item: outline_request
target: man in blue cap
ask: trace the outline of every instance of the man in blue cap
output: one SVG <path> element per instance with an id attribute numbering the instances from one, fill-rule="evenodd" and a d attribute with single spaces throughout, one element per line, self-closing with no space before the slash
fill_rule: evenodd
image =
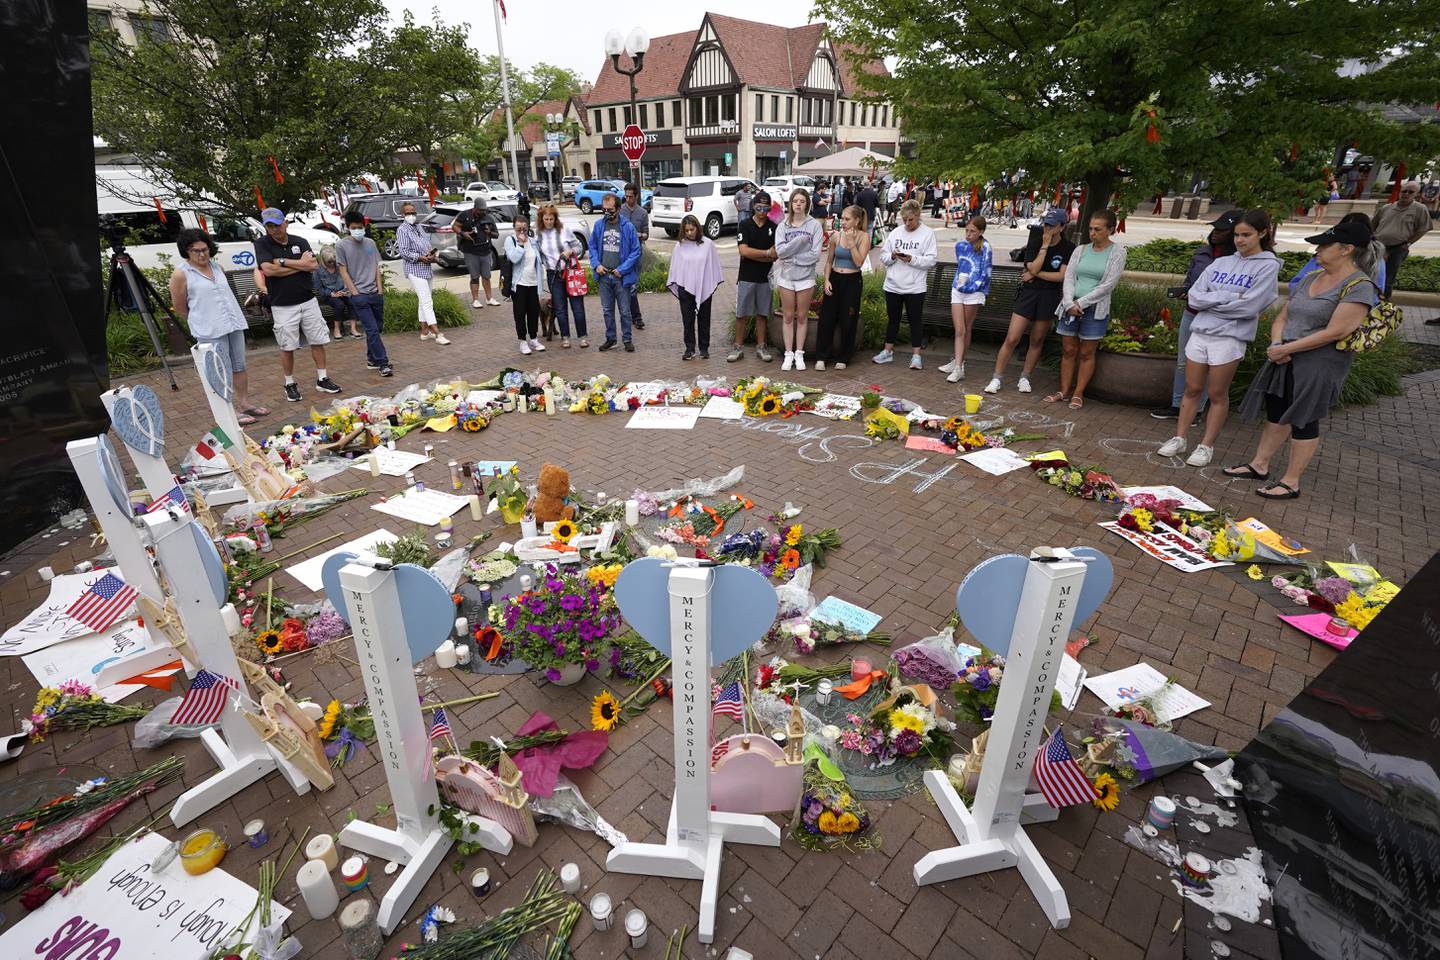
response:
<path id="1" fill-rule="evenodd" d="M 327 376 L 325 346 L 329 341 L 329 332 L 313 290 L 312 275 L 319 265 L 307 241 L 299 236 L 289 236 L 285 213 L 274 207 L 264 209 L 261 214 L 265 235 L 253 241 L 258 269 L 264 274 L 274 323 L 275 338 L 282 351 L 286 400 L 297 403 L 303 398 L 294 377 L 294 352 L 299 348 L 301 332 L 309 344 L 316 371 L 316 388 L 324 393 L 337 394 L 343 389 Z"/>

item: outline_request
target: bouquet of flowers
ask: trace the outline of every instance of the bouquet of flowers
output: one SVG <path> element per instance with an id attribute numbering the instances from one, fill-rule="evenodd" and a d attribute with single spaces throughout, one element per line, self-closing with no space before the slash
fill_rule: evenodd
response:
<path id="1" fill-rule="evenodd" d="M 42 742 L 49 733 L 66 730 L 78 730 L 87 731 L 93 727 L 113 725 L 141 718 L 147 714 L 150 708 L 146 706 L 125 706 L 107 703 L 86 684 L 73 679 L 62 682 L 58 687 L 44 687 L 40 689 L 28 720 L 22 721 L 22 726 L 34 742 Z"/>
<path id="2" fill-rule="evenodd" d="M 941 632 L 896 650 L 893 656 L 899 671 L 907 677 L 926 684 L 935 689 L 949 689 L 967 670 L 966 661 L 953 640 L 954 626 L 946 626 Z"/>
<path id="3" fill-rule="evenodd" d="M 478 584 L 499 584 L 515 574 L 518 569 L 518 561 L 514 554 L 495 551 L 482 558 L 472 559 L 467 562 L 467 573 L 471 580 Z"/>
<path id="4" fill-rule="evenodd" d="M 1271 579 L 1272 585 L 1295 603 L 1340 618 L 1357 630 L 1364 630 L 1399 590 L 1382 578 L 1356 583 L 1343 576 L 1327 573 L 1323 568 L 1313 564 L 1307 564 L 1298 571 Z"/>
<path id="5" fill-rule="evenodd" d="M 1087 751 L 1080 764 L 1092 778 L 1102 772 L 1109 772 L 1135 784 L 1145 783 L 1199 760 L 1224 760 L 1229 754 L 1224 749 L 1195 743 L 1177 735 L 1135 720 L 1110 717 L 1097 717 L 1092 722 L 1092 735 L 1081 741 Z"/>
<path id="6" fill-rule="evenodd" d="M 816 851 L 843 849 L 854 851 L 878 849 L 881 839 L 872 832 L 872 823 L 865 809 L 844 781 L 834 781 L 821 774 L 816 763 L 812 761 L 805 766 L 803 791 L 798 814 L 791 828 L 791 837 L 805 849 Z"/>
<path id="7" fill-rule="evenodd" d="M 733 396 L 741 402 L 749 415 L 761 417 L 779 415 L 785 417 L 793 416 L 802 410 L 813 409 L 814 403 L 809 397 L 822 391 L 789 382 L 773 381 L 765 377 L 742 378 L 736 385 Z"/>
<path id="8" fill-rule="evenodd" d="M 929 687 L 922 685 L 901 687 L 865 717 L 852 713 L 846 716 L 850 726 L 842 730 L 839 742 L 841 747 L 859 752 L 872 759 L 872 766 L 887 766 L 902 758 L 914 757 L 924 752 L 937 763 L 943 763 L 953 745 L 951 734 L 955 725 L 937 714 L 938 702 Z"/>
<path id="9" fill-rule="evenodd" d="M 561 678 L 560 666 L 582 664 L 591 672 L 599 669 L 602 659 L 608 656 L 607 638 L 622 623 L 612 596 L 575 572 L 560 573 L 554 565 L 546 567 L 545 574 L 531 591 L 508 599 L 500 615 L 505 629 L 504 646 L 510 657 L 519 657 L 536 669 L 543 669 L 553 683 Z"/>
<path id="10" fill-rule="evenodd" d="M 983 433 L 973 428 L 968 421 L 960 417 L 950 417 L 943 425 L 940 437 L 941 441 L 955 448 L 970 451 L 982 448 L 991 445 Z"/>
<path id="11" fill-rule="evenodd" d="M 865 635 L 848 629 L 844 626 L 806 618 L 787 622 L 781 629 L 791 637 L 797 652 L 803 655 L 813 653 L 818 646 L 829 646 L 844 643 L 872 642 L 883 645 L 888 645 L 891 639 L 889 635 L 875 630 Z"/>
<path id="12" fill-rule="evenodd" d="M 1094 468 L 1078 469 L 1063 460 L 1036 460 L 1030 462 L 1031 469 L 1042 479 L 1072 496 L 1104 502 L 1116 502 L 1124 499 L 1111 475 Z"/>
<path id="13" fill-rule="evenodd" d="M 375 738 L 374 721 L 367 705 L 362 703 L 348 704 L 332 698 L 316 728 L 320 739 L 327 742 L 325 752 L 335 768 L 342 767 L 352 756 L 356 748 Z"/>
<path id="14" fill-rule="evenodd" d="M 956 715 L 976 724 L 982 723 L 993 715 L 999 694 L 999 686 L 1004 674 L 1005 658 L 997 654 L 982 649 L 981 656 L 967 658 L 961 676 L 950 688 L 956 700 Z M 1052 693 L 1050 710 L 1059 710 L 1062 704 L 1058 693 Z"/>
<path id="15" fill-rule="evenodd" d="M 478 432 L 488 427 L 493 415 L 493 411 L 489 405 L 482 405 L 466 402 L 458 406 L 455 410 L 456 421 L 461 430 L 465 432 Z"/>
<path id="16" fill-rule="evenodd" d="M 592 378 L 572 384 L 568 392 L 573 398 L 569 408 L 570 413 L 588 413 L 594 415 L 604 415 L 612 409 L 611 401 L 617 390 L 607 375 L 599 374 Z"/>

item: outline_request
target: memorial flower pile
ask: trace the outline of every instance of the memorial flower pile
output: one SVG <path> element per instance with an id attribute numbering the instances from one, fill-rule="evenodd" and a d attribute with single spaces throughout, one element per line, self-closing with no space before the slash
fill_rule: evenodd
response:
<path id="1" fill-rule="evenodd" d="M 848 643 L 871 642 L 887 646 L 891 639 L 889 634 L 877 631 L 865 634 L 849 629 L 843 625 L 804 618 L 788 622 L 780 628 L 790 637 L 797 652 L 803 655 L 813 653 L 817 647 Z"/>
<path id="2" fill-rule="evenodd" d="M 93 727 L 113 725 L 141 718 L 150 710 L 145 706 L 125 706 L 107 703 L 87 685 L 71 678 L 54 687 L 42 687 L 39 691 L 30 716 L 22 725 L 35 743 L 42 742 L 49 733 L 67 730 L 87 731 Z"/>
<path id="3" fill-rule="evenodd" d="M 593 673 L 610 654 L 607 639 L 620 625 L 621 619 L 610 594 L 575 572 L 561 573 L 552 565 L 547 567 L 532 590 L 507 599 L 501 614 L 504 630 L 506 652 L 545 672 L 552 682 L 561 679 L 560 666 L 582 664 Z"/>
<path id="4" fill-rule="evenodd" d="M 803 790 L 798 813 L 791 830 L 791 837 L 805 849 L 813 851 L 844 849 L 853 851 L 872 850 L 879 847 L 880 838 L 873 833 L 871 820 L 864 807 L 845 782 L 831 780 L 820 773 L 816 764 L 812 762 L 806 765 Z"/>
<path id="5" fill-rule="evenodd" d="M 901 687 L 866 716 L 853 713 L 846 715 L 848 726 L 842 730 L 838 743 L 842 748 L 855 751 L 869 758 L 872 767 L 887 766 L 902 758 L 912 758 L 924 753 L 937 763 L 942 763 L 953 745 L 951 734 L 955 725 L 938 714 L 938 702 L 928 687 L 923 685 Z"/>
<path id="6" fill-rule="evenodd" d="M 980 656 L 967 658 L 960 676 L 950 687 L 956 703 L 956 716 L 966 719 L 975 724 L 980 724 L 992 717 L 999 695 L 999 688 L 1005 672 L 1005 657 L 983 650 Z M 1052 693 L 1050 710 L 1060 710 L 1061 703 L 1058 693 Z"/>
<path id="7" fill-rule="evenodd" d="M 1118 502 L 1124 499 L 1114 479 L 1097 468 L 1076 468 L 1064 459 L 1030 461 L 1031 469 L 1042 479 L 1072 496 L 1104 502 Z"/>
<path id="8" fill-rule="evenodd" d="M 1357 575 L 1358 583 L 1311 563 L 1294 572 L 1271 578 L 1271 584 L 1294 603 L 1337 617 L 1359 631 L 1367 627 L 1399 590 L 1376 571 L 1373 577 L 1362 577 Z"/>
<path id="9" fill-rule="evenodd" d="M 758 417 L 776 416 L 791 417 L 804 410 L 814 409 L 814 404 L 810 397 L 821 391 L 789 382 L 775 381 L 765 377 L 742 378 L 736 385 L 733 395 L 744 407 L 747 414 Z"/>

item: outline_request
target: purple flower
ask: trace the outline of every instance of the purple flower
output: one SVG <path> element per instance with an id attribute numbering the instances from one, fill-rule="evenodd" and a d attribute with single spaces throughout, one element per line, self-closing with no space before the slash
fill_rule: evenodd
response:
<path id="1" fill-rule="evenodd" d="M 584 601 L 581 597 L 573 595 L 566 595 L 561 597 L 559 604 L 562 609 L 567 612 L 572 613 L 579 611 L 583 605 Z"/>
<path id="2" fill-rule="evenodd" d="M 1321 579 L 1315 582 L 1315 590 L 1333 605 L 1337 605 L 1343 603 L 1353 588 L 1350 582 L 1343 577 L 1335 576 Z"/>
<path id="3" fill-rule="evenodd" d="M 548 577 L 545 582 L 546 588 L 553 592 L 559 592 L 563 590 L 565 585 L 562 580 L 552 577 Z"/>
<path id="4" fill-rule="evenodd" d="M 982 720 L 989 719 L 993 714 L 993 708 L 983 704 L 978 706 L 978 711 Z"/>
<path id="5" fill-rule="evenodd" d="M 921 749 L 923 742 L 919 734 L 913 730 L 905 729 L 895 736 L 893 744 L 898 753 L 906 755 L 912 755 Z"/>
<path id="6" fill-rule="evenodd" d="M 600 661 L 592 656 L 585 661 L 587 671 L 594 672 L 598 670 L 600 666 Z"/>
<path id="7" fill-rule="evenodd" d="M 990 672 L 988 668 L 982 667 L 974 676 L 971 682 L 972 687 L 979 692 L 987 691 L 992 685 L 992 680 Z"/>
<path id="8" fill-rule="evenodd" d="M 546 605 L 543 599 L 537 596 L 532 595 L 525 600 L 526 604 L 528 608 L 533 615 L 539 615 L 544 613 Z"/>
<path id="9" fill-rule="evenodd" d="M 556 667 L 551 667 L 546 670 L 546 678 L 553 683 L 557 683 L 563 678 L 561 673 Z"/>

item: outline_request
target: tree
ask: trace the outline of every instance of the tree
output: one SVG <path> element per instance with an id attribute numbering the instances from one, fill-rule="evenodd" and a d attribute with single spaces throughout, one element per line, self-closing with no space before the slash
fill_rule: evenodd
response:
<path id="1" fill-rule="evenodd" d="M 473 88 L 470 104 L 473 123 L 467 130 L 452 139 L 449 146 L 451 152 L 483 163 L 504 153 L 507 131 L 503 110 L 504 100 L 500 80 L 499 57 L 485 56 L 482 74 L 488 79 L 484 85 Z M 536 104 L 554 100 L 564 101 L 580 92 L 581 78 L 572 70 L 542 63 L 527 71 L 522 71 L 506 61 L 511 84 L 511 99 L 517 137 L 524 123 L 543 120 L 543 115 L 530 112 Z"/>
<path id="2" fill-rule="evenodd" d="M 477 58 L 456 41 L 458 27 L 417 28 L 409 19 L 392 35 L 387 29 L 381 0 L 334 0 L 320 5 L 280 0 L 149 0 L 149 11 L 168 22 L 169 41 L 146 41 L 130 48 L 111 31 L 92 36 L 95 131 L 120 151 L 131 153 L 158 181 L 161 189 L 185 201 L 213 202 L 235 213 L 255 213 L 258 192 L 267 204 L 290 209 L 319 195 L 323 186 L 345 182 L 361 172 L 393 170 L 397 151 L 435 149 L 470 122 L 450 93 L 472 80 Z"/>
<path id="3" fill-rule="evenodd" d="M 1438 78 L 1433 6 L 1421 0 L 1314 0 L 1301 5 L 1263 0 L 1201 4 L 1141 0 L 893 0 L 879 17 L 869 0 L 818 0 L 816 12 L 828 18 L 832 36 L 857 67 L 881 58 L 897 64 L 891 76 L 856 69 L 867 94 L 895 104 L 915 145 L 914 159 L 897 164 L 900 171 L 977 182 L 1025 170 L 1023 189 L 1079 180 L 1087 186 L 1084 212 L 1113 204 L 1122 213 L 1153 193 L 1189 181 L 1194 171 L 1210 181 L 1212 191 L 1242 203 L 1284 212 L 1318 188 L 1321 171 L 1342 140 L 1358 142 L 1365 151 L 1415 165 L 1440 151 L 1440 126 L 1391 123 L 1374 104 L 1434 102 Z M 1385 60 L 1362 73 L 1346 66 L 1375 59 L 1376 51 L 1390 51 Z"/>

